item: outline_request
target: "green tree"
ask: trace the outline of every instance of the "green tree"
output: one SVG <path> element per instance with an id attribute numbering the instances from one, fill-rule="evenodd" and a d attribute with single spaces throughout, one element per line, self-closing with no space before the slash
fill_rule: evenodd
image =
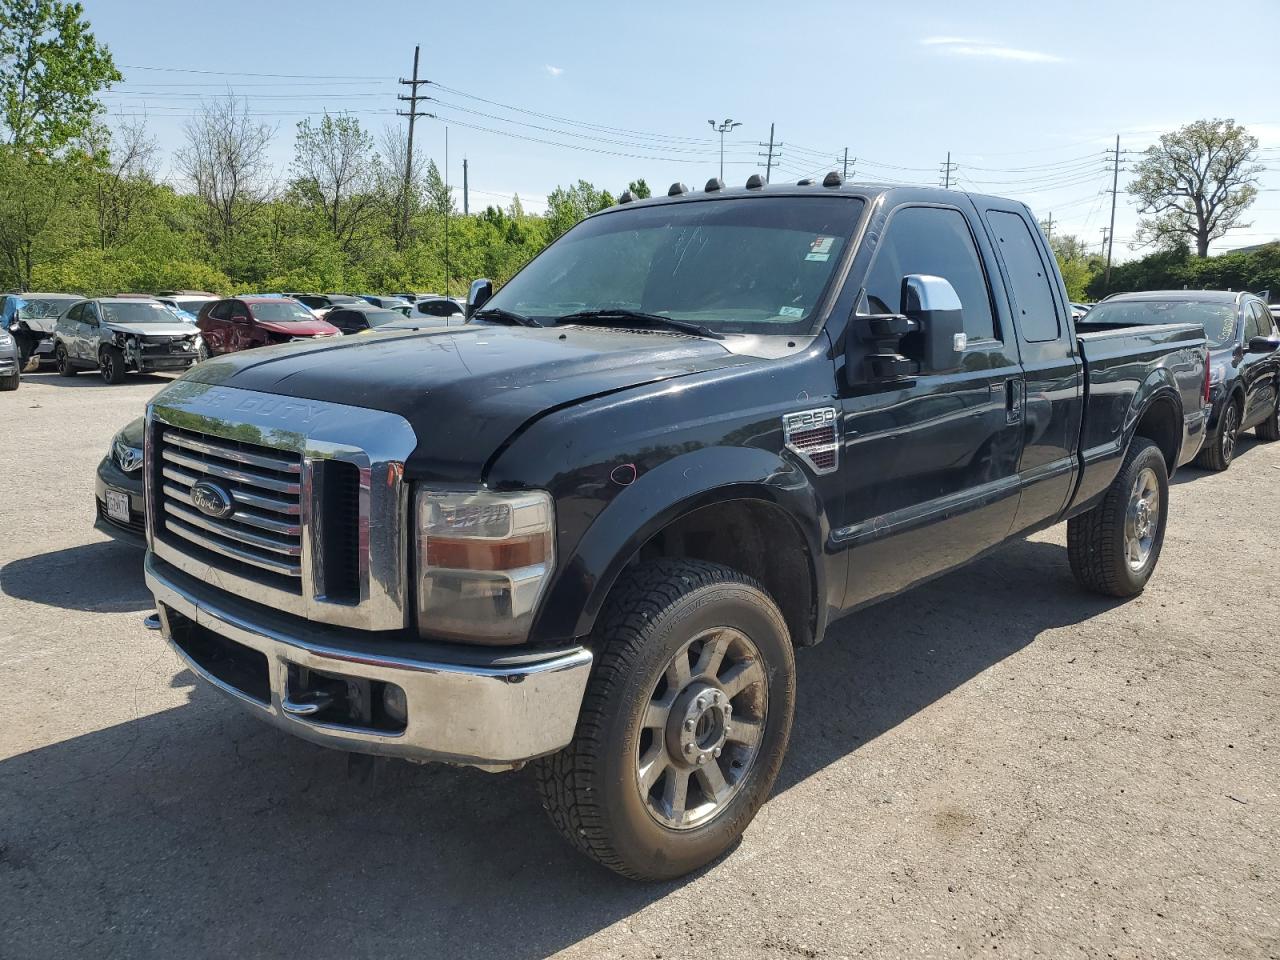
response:
<path id="1" fill-rule="evenodd" d="M 53 152 L 87 133 L 101 108 L 96 96 L 100 90 L 122 79 L 107 48 L 99 44 L 85 20 L 81 4 L 50 0 L 0 0 L 0 116 L 12 145 Z"/>
<path id="2" fill-rule="evenodd" d="M 446 184 L 445 180 L 434 160 L 428 162 L 424 179 L 425 198 L 428 209 L 442 216 L 456 214 L 452 188 Z"/>
<path id="3" fill-rule="evenodd" d="M 1264 168 L 1256 162 L 1258 141 L 1233 120 L 1201 120 L 1162 136 L 1158 145 L 1150 146 L 1135 169 L 1136 177 L 1127 188 L 1141 203 L 1137 237 L 1139 243 L 1193 242 L 1198 256 L 1207 257 L 1210 243 L 1236 227 L 1249 225 L 1239 221 L 1257 195 L 1257 178 Z"/>
<path id="4" fill-rule="evenodd" d="M 71 200 L 81 185 L 88 166 L 81 155 L 75 154 L 67 158 L 53 158 L 7 146 L 0 146 L 0 285 L 29 290 L 34 271 L 42 264 L 66 255 L 77 247 L 76 219 L 72 214 Z"/>
<path id="5" fill-rule="evenodd" d="M 651 197 L 651 189 L 644 178 L 640 178 L 629 182 L 628 189 L 634 199 L 639 200 Z"/>
<path id="6" fill-rule="evenodd" d="M 298 123 L 295 144 L 293 189 L 303 202 L 320 214 L 331 233 L 342 247 L 349 247 L 378 211 L 381 199 L 378 193 L 377 160 L 373 153 L 373 140 L 355 117 L 347 115 L 331 116 L 326 112 L 319 124 L 313 124 L 309 118 Z"/>
<path id="7" fill-rule="evenodd" d="M 551 240 L 559 236 L 585 217 L 614 204 L 613 197 L 606 191 L 599 190 L 586 180 L 580 180 L 569 188 L 558 187 L 548 195 L 548 207 L 546 218 Z"/>
<path id="8" fill-rule="evenodd" d="M 1105 268 L 1101 256 L 1089 253 L 1085 244 L 1074 235 L 1058 234 L 1049 240 L 1067 289 L 1069 298 L 1074 301 L 1084 300 L 1088 295 L 1089 285 L 1097 274 Z"/>

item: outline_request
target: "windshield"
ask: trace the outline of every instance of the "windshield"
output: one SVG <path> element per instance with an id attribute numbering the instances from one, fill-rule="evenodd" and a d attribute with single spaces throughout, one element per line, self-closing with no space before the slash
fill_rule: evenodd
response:
<path id="1" fill-rule="evenodd" d="M 201 298 L 173 298 L 172 302 L 180 309 L 184 310 L 192 314 L 198 314 L 201 308 L 207 303 L 211 302 L 213 298 L 199 297 Z"/>
<path id="2" fill-rule="evenodd" d="M 255 319 L 260 321 L 281 323 L 313 321 L 315 317 L 310 311 L 298 303 L 287 300 L 268 302 L 258 302 L 251 305 L 252 313 Z"/>
<path id="3" fill-rule="evenodd" d="M 18 308 L 20 316 L 30 319 L 42 319 L 58 317 L 70 306 L 76 302 L 78 298 L 69 297 L 67 298 L 37 298 L 25 300 Z"/>
<path id="4" fill-rule="evenodd" d="M 658 205 L 611 212 L 583 221 L 541 254 L 497 293 L 483 309 L 503 309 L 542 322 L 586 310 L 627 310 L 658 314 L 701 325 L 719 333 L 802 334 L 812 330 L 816 312 L 863 207 L 861 198 L 827 196 L 723 199 Z"/>
<path id="5" fill-rule="evenodd" d="M 1208 341 L 1212 348 L 1220 348 L 1234 342 L 1238 307 L 1233 303 L 1217 303 L 1201 301 L 1152 300 L 1148 301 L 1117 301 L 1099 304 L 1090 310 L 1083 321 L 1089 324 L 1107 324 L 1115 326 L 1152 325 L 1171 323 L 1191 323 L 1202 324 Z"/>
<path id="6" fill-rule="evenodd" d="M 100 302 L 99 307 L 104 320 L 108 323 L 133 324 L 158 323 L 173 324 L 177 319 L 171 310 L 158 302 L 140 300 L 127 302 Z"/>

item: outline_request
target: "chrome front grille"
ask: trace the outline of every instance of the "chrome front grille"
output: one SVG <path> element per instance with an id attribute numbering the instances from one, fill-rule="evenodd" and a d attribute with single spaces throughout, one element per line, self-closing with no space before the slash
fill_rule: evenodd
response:
<path id="1" fill-rule="evenodd" d="M 287 579 L 284 588 L 301 595 L 302 561 L 301 492 L 302 457 L 295 454 L 164 425 L 157 432 L 162 488 L 160 507 L 165 530 L 224 558 L 232 565 L 247 565 Z M 192 500 L 192 487 L 201 480 L 213 480 L 228 491 L 235 506 L 230 516 L 221 520 L 203 514 Z"/>
<path id="2" fill-rule="evenodd" d="M 384 412 L 180 380 L 163 390 L 148 407 L 145 466 L 148 545 L 154 556 L 228 593 L 320 622 L 369 630 L 397 630 L 408 625 L 408 486 L 403 479 L 404 463 L 416 445 L 416 437 L 404 418 Z"/>

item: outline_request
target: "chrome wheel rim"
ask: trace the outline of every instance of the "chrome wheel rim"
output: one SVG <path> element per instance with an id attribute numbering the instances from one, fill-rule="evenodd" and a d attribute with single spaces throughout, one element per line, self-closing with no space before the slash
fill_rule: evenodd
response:
<path id="1" fill-rule="evenodd" d="M 1238 421 L 1235 405 L 1231 402 L 1224 411 L 1221 441 L 1221 452 L 1224 461 L 1229 462 L 1232 458 L 1236 444 Z"/>
<path id="2" fill-rule="evenodd" d="M 110 363 L 107 353 L 100 354 L 100 372 L 104 381 L 110 382 L 111 377 L 110 368 Z"/>
<path id="3" fill-rule="evenodd" d="M 1154 470 L 1148 467 L 1143 469 L 1134 480 L 1125 519 L 1125 558 L 1131 570 L 1139 571 L 1148 563 L 1154 546 L 1160 518 L 1160 493 L 1158 481 Z"/>
<path id="4" fill-rule="evenodd" d="M 727 627 L 716 627 L 700 633 L 684 644 L 668 664 L 649 695 L 636 752 L 636 781 L 642 801 L 651 817 L 665 827 L 680 830 L 698 827 L 717 816 L 739 793 L 760 752 L 768 705 L 767 679 L 758 648 L 743 632 Z"/>

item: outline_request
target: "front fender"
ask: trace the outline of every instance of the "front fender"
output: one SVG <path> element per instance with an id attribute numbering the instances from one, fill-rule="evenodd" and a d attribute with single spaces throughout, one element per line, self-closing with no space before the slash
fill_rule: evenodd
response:
<path id="1" fill-rule="evenodd" d="M 562 558 L 558 574 L 543 605 L 530 637 L 537 642 L 584 637 L 592 631 L 596 618 L 620 573 L 645 543 L 673 521 L 703 506 L 735 500 L 756 500 L 782 507 L 802 534 L 809 553 L 818 602 L 819 631 L 825 625 L 829 580 L 824 548 L 830 530 L 826 505 L 803 469 L 774 453 L 761 448 L 715 446 L 702 448 L 667 461 L 640 476 L 614 497 L 582 536 L 571 556 Z"/>

